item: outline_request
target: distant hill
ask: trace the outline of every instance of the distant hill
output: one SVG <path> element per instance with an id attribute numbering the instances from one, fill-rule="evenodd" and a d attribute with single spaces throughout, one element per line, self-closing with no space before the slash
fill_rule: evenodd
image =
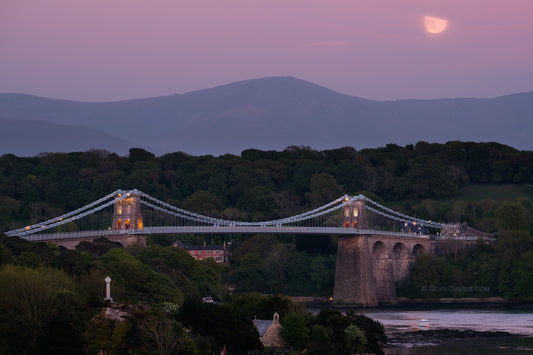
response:
<path id="1" fill-rule="evenodd" d="M 0 130 L 0 153 L 12 153 L 50 151 L 54 149 L 49 142 L 54 141 L 58 151 L 80 150 L 72 144 L 91 131 L 91 137 L 87 143 L 92 143 L 94 148 L 110 149 L 120 154 L 124 153 L 124 146 L 146 147 L 156 154 L 181 151 L 196 155 L 203 154 L 219 155 L 227 153 L 238 154 L 247 148 L 282 150 L 289 145 L 304 145 L 319 150 L 349 146 L 359 149 L 377 147 L 392 143 L 400 145 L 413 144 L 420 140 L 441 143 L 452 140 L 473 141 L 495 141 L 523 150 L 533 150 L 533 92 L 510 95 L 489 99 L 461 98 L 457 99 L 374 101 L 347 95 L 292 77 L 270 77 L 260 79 L 248 80 L 179 95 L 103 103 L 92 103 L 50 99 L 20 94 L 0 94 L 0 120 L 11 121 L 6 127 L 11 127 L 14 121 L 27 125 L 28 132 L 33 130 L 31 121 L 40 121 L 57 126 L 45 137 L 36 133 L 31 139 L 10 141 L 8 145 L 1 143 L 9 140 L 11 133 L 5 129 Z"/>
<path id="2" fill-rule="evenodd" d="M 63 125 L 57 125 L 42 121 L 29 121 L 25 120 L 17 121 L 12 121 L 0 120 L 0 154 L 8 153 L 12 153 L 19 156 L 34 156 L 40 153 L 53 152 L 62 152 L 85 151 L 93 149 L 102 149 L 122 155 L 127 155 L 129 148 L 136 146 L 132 143 L 93 129 L 79 126 Z"/>

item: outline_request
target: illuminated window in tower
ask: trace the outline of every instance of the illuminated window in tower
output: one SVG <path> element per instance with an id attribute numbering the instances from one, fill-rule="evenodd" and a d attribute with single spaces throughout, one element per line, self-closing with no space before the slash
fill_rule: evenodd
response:
<path id="1" fill-rule="evenodd" d="M 116 229 L 121 229 L 122 225 L 122 222 L 119 218 L 116 222 Z"/>
<path id="2" fill-rule="evenodd" d="M 125 229 L 129 229 L 130 227 L 130 223 L 131 223 L 129 219 L 127 219 L 124 224 L 125 228 Z"/>
<path id="3" fill-rule="evenodd" d="M 117 207 L 117 214 L 122 214 L 122 205 L 118 204 Z"/>
<path id="4" fill-rule="evenodd" d="M 349 209 L 350 208 L 346 207 L 344 209 L 344 215 L 345 217 L 349 217 Z"/>
<path id="5" fill-rule="evenodd" d="M 354 207 L 353 212 L 353 217 L 358 217 L 358 209 Z"/>

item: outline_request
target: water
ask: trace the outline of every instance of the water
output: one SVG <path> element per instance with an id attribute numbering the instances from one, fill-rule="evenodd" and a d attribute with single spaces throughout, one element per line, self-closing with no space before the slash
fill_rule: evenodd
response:
<path id="1" fill-rule="evenodd" d="M 507 332 L 515 335 L 511 337 L 479 338 L 469 338 L 449 340 L 440 344 L 432 339 L 410 343 L 399 342 L 389 345 L 385 350 L 386 354 L 393 355 L 418 354 L 433 354 L 437 355 L 460 354 L 476 355 L 481 354 L 533 354 L 533 310 L 491 309 L 439 309 L 417 310 L 390 309 L 362 311 L 367 316 L 384 324 L 386 334 L 422 331 L 429 329 L 447 329 L 501 332 Z M 420 319 L 428 319 L 429 327 L 421 326 Z"/>

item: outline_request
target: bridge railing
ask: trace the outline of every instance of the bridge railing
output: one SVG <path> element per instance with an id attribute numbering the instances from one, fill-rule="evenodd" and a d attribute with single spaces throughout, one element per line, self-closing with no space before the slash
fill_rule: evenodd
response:
<path id="1" fill-rule="evenodd" d="M 115 236 L 122 235 L 160 235 L 183 234 L 284 234 L 307 234 L 336 235 L 340 236 L 345 235 L 383 235 L 425 239 L 429 239 L 430 235 L 402 232 L 393 232 L 376 230 L 345 228 L 319 227 L 284 227 L 268 226 L 264 227 L 244 226 L 182 226 L 178 227 L 148 227 L 141 229 L 117 230 L 106 230 L 84 231 L 53 233 L 38 233 L 21 237 L 31 241 L 61 240 L 68 239 Z"/>

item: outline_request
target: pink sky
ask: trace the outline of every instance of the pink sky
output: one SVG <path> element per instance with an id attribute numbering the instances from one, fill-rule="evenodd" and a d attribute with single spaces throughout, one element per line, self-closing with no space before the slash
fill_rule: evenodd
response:
<path id="1" fill-rule="evenodd" d="M 464 97 L 489 97 L 533 90 L 533 0 L 527 0 L 350 0 L 2 0 L 0 4 L 0 93 L 26 93 L 49 97 L 90 101 L 106 101 L 183 93 L 240 80 L 270 76 L 293 76 L 348 94 L 373 99 Z M 449 20 L 445 33 L 430 35 L 423 29 L 423 17 L 426 13 Z"/>

